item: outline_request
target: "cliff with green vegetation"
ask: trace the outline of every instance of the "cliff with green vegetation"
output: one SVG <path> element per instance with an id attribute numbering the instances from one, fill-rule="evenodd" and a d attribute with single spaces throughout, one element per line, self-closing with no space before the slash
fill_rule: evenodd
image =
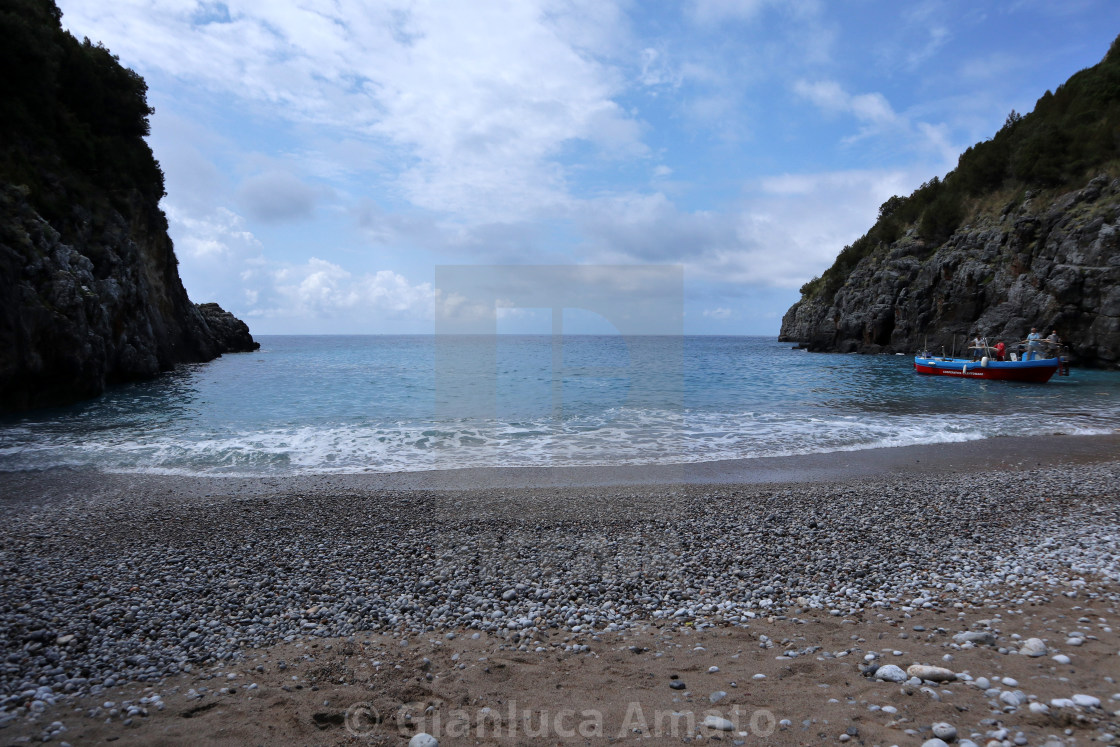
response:
<path id="1" fill-rule="evenodd" d="M 51 0 L 8 0 L 0 11 L 0 98 L 5 104 L 0 122 L 0 352 L 0 412 L 67 403 L 98 394 L 111 384 L 152 377 L 180 363 L 206 361 L 226 352 L 259 348 L 249 335 L 213 311 L 192 305 L 180 280 L 165 217 L 158 204 L 164 193 L 163 174 L 144 138 L 149 131 L 146 82 L 100 45 L 77 40 L 61 28 L 61 13 Z"/>
<path id="2" fill-rule="evenodd" d="M 877 222 L 864 236 L 842 250 L 831 268 L 801 287 L 802 298 L 783 317 L 780 340 L 800 343 L 810 350 L 836 352 L 914 352 L 925 346 L 936 352 L 960 345 L 963 337 L 976 333 L 1007 341 L 1022 339 L 1032 326 L 1056 331 L 1069 343 L 1075 360 L 1088 366 L 1120 366 L 1120 171 L 1120 38 L 1099 64 L 1076 74 L 1054 92 L 1047 91 L 1030 114 L 1011 113 L 999 133 L 961 154 L 957 168 L 941 179 L 935 177 L 906 197 L 893 196 L 881 206 Z"/>

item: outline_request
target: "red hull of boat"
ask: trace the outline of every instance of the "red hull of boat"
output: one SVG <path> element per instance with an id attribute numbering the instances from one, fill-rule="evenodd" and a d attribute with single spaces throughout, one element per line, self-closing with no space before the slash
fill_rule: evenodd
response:
<path id="1" fill-rule="evenodd" d="M 978 365 L 968 367 L 966 371 L 961 368 L 944 368 L 925 365 L 915 362 L 915 368 L 918 373 L 962 378 L 988 380 L 999 380 L 1041 383 L 1047 382 L 1057 370 L 1057 365 L 1051 366 L 1012 369 L 1008 368 L 983 367 Z"/>

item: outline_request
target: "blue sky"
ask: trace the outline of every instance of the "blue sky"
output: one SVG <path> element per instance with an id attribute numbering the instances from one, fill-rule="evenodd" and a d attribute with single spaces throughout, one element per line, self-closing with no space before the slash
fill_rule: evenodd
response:
<path id="1" fill-rule="evenodd" d="M 434 2 L 115 0 L 59 0 L 64 28 L 102 43 L 147 79 L 154 114 L 150 143 L 167 176 L 166 210 L 185 286 L 194 301 L 217 301 L 247 321 L 255 333 L 427 333 L 446 293 L 435 286 L 437 265 L 681 265 L 684 279 L 683 326 L 689 334 L 775 334 L 800 285 L 829 266 L 840 249 L 869 229 L 881 203 L 953 168 L 960 151 L 998 131 L 1010 110 L 1030 111 L 1039 95 L 1101 59 L 1120 30 L 1120 4 L 1112 0 L 919 0 L 903 3 L 881 0 L 686 0 L 680 3 L 549 0 Z M 552 314 L 504 309 L 501 331 L 548 331 Z"/>

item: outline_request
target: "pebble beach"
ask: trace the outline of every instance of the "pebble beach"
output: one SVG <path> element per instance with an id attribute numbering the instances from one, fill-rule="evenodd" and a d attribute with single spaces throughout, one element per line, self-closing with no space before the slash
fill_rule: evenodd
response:
<path id="1" fill-rule="evenodd" d="M 1034 443 L 1002 443 L 998 465 L 980 461 L 984 448 L 927 450 L 922 467 L 863 468 L 780 481 L 549 484 L 520 485 L 506 478 L 445 479 L 432 487 L 336 481 L 199 480 L 69 473 L 0 475 L 7 520 L 0 532 L 0 741 L 23 742 L 406 744 L 427 732 L 441 744 L 680 742 L 1034 745 L 1120 743 L 1120 471 L 1116 437 L 1066 437 L 1076 460 L 1051 447 L 1045 460 L 1021 457 Z"/>

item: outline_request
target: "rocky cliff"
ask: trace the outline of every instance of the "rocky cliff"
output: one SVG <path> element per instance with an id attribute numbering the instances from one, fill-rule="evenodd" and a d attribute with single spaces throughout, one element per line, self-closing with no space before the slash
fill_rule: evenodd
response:
<path id="1" fill-rule="evenodd" d="M 1023 339 L 1032 326 L 1059 332 L 1079 364 L 1106 367 L 1120 367 L 1120 174 L 1120 38 L 1099 64 L 1076 74 L 1054 92 L 1047 91 L 1027 116 L 1012 112 L 996 136 L 968 149 L 945 179 L 933 178 L 908 197 L 892 197 L 881 206 L 878 220 L 865 236 L 843 249 L 832 267 L 803 286 L 802 297 L 784 316 L 779 337 L 816 351 L 873 353 L 960 350 L 966 336 L 977 334 L 1009 342 Z"/>
<path id="2" fill-rule="evenodd" d="M 783 318 L 780 340 L 800 342 L 813 351 L 854 352 L 914 352 L 927 346 L 933 351 L 961 349 L 965 336 L 979 332 L 992 340 L 1022 340 L 1033 325 L 1048 332 L 1056 328 L 1077 361 L 1086 365 L 1110 367 L 1120 366 L 1120 181 L 1102 173 L 1079 190 L 1044 197 L 1031 192 L 957 229 L 943 244 L 933 247 L 914 230 L 859 261 L 832 298 L 812 295 L 795 304 Z"/>
<path id="3" fill-rule="evenodd" d="M 207 361 L 225 352 L 257 349 L 245 326 L 213 304 L 192 305 L 181 282 L 165 218 L 157 203 L 163 195 L 163 175 L 143 138 L 148 133 L 146 84 L 101 46 L 76 40 L 60 28 L 61 14 L 51 0 L 15 0 L 0 10 L 0 97 L 5 103 L 5 117 L 0 118 L 0 413 L 63 404 L 99 394 L 111 384 L 151 377 L 180 363 Z"/>

